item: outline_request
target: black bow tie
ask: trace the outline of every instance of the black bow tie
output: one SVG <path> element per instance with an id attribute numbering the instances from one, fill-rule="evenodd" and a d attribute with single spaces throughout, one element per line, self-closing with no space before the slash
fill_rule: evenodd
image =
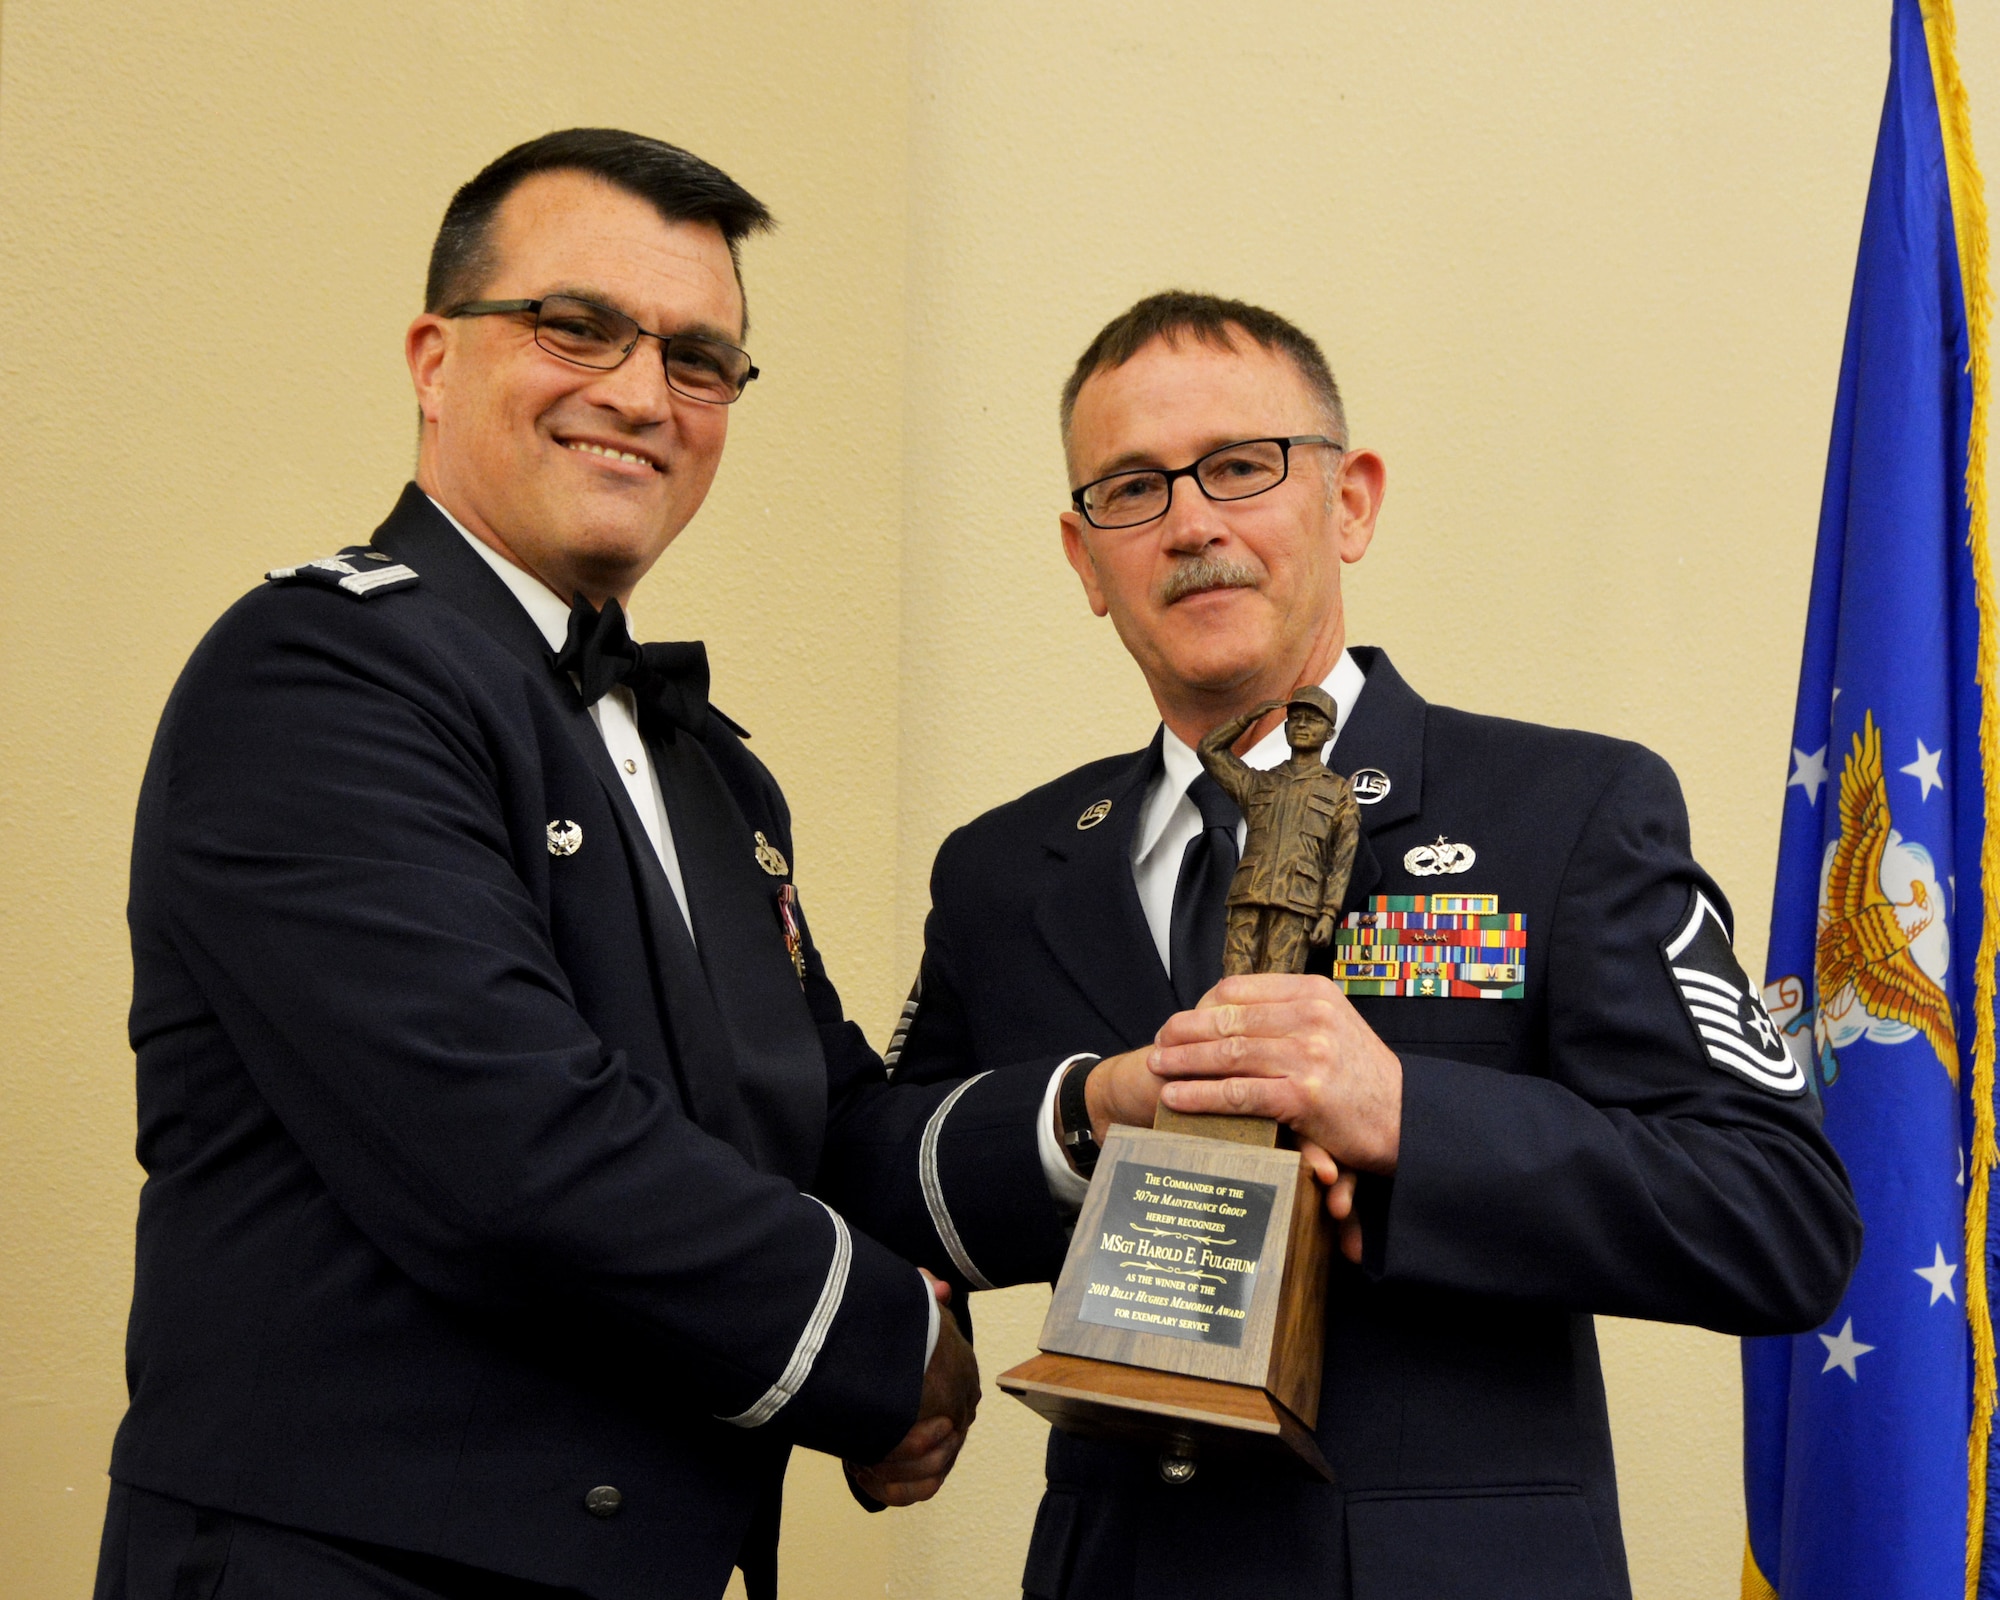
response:
<path id="1" fill-rule="evenodd" d="M 573 601 L 566 643 L 552 658 L 555 670 L 575 675 L 584 704 L 593 704 L 614 686 L 622 683 L 634 692 L 642 733 L 671 740 L 679 728 L 700 739 L 711 709 L 708 704 L 709 670 L 704 643 L 698 641 L 638 644 L 630 636 L 624 614 L 616 598 L 608 598 L 598 611 L 579 593 Z"/>

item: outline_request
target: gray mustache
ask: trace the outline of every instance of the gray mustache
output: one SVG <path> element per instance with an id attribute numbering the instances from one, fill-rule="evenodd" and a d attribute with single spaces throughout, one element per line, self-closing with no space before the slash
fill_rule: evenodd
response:
<path id="1" fill-rule="evenodd" d="M 1218 557 L 1193 557 L 1175 567 L 1161 585 L 1159 593 L 1160 603 L 1170 605 L 1190 594 L 1217 588 L 1254 587 L 1258 574 L 1247 563 Z"/>

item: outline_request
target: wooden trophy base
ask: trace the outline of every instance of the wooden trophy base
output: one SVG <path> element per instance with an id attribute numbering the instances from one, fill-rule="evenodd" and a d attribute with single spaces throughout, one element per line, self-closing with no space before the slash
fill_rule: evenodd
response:
<path id="1" fill-rule="evenodd" d="M 1203 1456 L 1250 1456 L 1292 1465 L 1328 1482 L 1333 1476 L 1312 1435 L 1317 1415 L 1330 1229 L 1315 1179 L 1297 1152 L 1276 1149 L 1276 1124 L 1248 1118 L 1177 1117 L 1167 1111 L 1153 1130 L 1115 1125 L 1106 1140 L 1039 1341 L 1042 1354 L 999 1376 L 1000 1387 L 1067 1432 L 1146 1445 L 1160 1451 L 1163 1478 L 1185 1483 Z"/>
<path id="2" fill-rule="evenodd" d="M 1064 1432 L 1151 1447 L 1161 1452 L 1161 1476 L 1176 1484 L 1193 1478 L 1199 1460 L 1208 1456 L 1287 1459 L 1326 1483 L 1334 1477 L 1310 1429 L 1262 1388 L 1145 1369 L 1092 1358 L 1043 1353 L 999 1375 L 998 1384 Z"/>
<path id="3" fill-rule="evenodd" d="M 1153 1128 L 1155 1132 L 1176 1133 L 1266 1148 L 1277 1148 L 1280 1125 L 1274 1119 L 1246 1116 L 1180 1113 L 1162 1105 L 1156 1108 Z"/>

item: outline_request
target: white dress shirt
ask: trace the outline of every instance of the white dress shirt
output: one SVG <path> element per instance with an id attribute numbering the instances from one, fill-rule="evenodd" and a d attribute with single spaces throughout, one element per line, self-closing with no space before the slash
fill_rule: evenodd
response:
<path id="1" fill-rule="evenodd" d="M 624 685 L 615 685 L 588 709 L 667 878 L 691 938 L 693 932 L 684 883 L 665 803 L 656 773 L 637 724 L 635 697 Z M 567 640 L 571 607 L 538 579 L 511 562 L 467 530 L 450 512 L 433 499 L 433 504 L 515 596 L 552 650 L 561 651 Z"/>
<path id="2" fill-rule="evenodd" d="M 662 790 L 636 720 L 636 702 L 630 690 L 618 684 L 588 708 L 665 873 L 692 940 L 693 930 L 683 879 Z M 511 562 L 467 530 L 447 509 L 433 499 L 438 510 L 507 586 L 552 649 L 560 652 L 567 640 L 571 608 L 542 582 Z M 925 1364 L 927 1368 L 939 1334 L 939 1308 L 927 1282 L 923 1284 L 928 1320 Z"/>
<path id="3" fill-rule="evenodd" d="M 1170 942 L 1172 906 L 1180 868 L 1187 845 L 1203 830 L 1199 810 L 1186 791 L 1202 770 L 1198 754 L 1169 728 L 1162 728 L 1162 770 L 1153 778 L 1142 801 L 1133 846 L 1133 873 L 1139 900 L 1163 967 L 1171 969 Z M 1043 1101 L 1037 1144 L 1051 1195 L 1060 1203 L 1079 1208 L 1089 1184 L 1069 1163 L 1056 1131 L 1055 1102 L 1060 1083 L 1071 1064 L 1096 1058 L 1085 1052 L 1067 1059 L 1052 1076 Z M 1321 686 L 1335 702 L 1336 732 L 1323 751 L 1324 761 L 1343 731 L 1365 683 L 1365 674 L 1345 649 Z M 1282 722 L 1243 755 L 1244 762 L 1253 769 L 1270 770 L 1291 755 Z M 1236 839 L 1240 853 L 1248 826 L 1239 820 Z"/>

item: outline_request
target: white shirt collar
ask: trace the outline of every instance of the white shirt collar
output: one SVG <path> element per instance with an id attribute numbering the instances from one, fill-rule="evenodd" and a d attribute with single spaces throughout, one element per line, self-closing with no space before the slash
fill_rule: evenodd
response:
<path id="1" fill-rule="evenodd" d="M 504 557 L 472 533 L 441 504 L 427 495 L 436 508 L 505 584 L 522 606 L 552 650 L 560 651 L 567 641 L 571 608 L 537 578 Z"/>
<path id="2" fill-rule="evenodd" d="M 1191 782 L 1202 770 L 1198 754 L 1169 728 L 1162 727 L 1163 774 L 1150 791 L 1144 803 L 1133 847 L 1133 863 L 1143 863 L 1155 848 Z M 1365 674 L 1349 652 L 1344 649 L 1332 671 L 1320 684 L 1334 701 L 1337 716 L 1335 736 L 1325 748 L 1330 752 L 1346 725 L 1365 683 Z M 1262 770 L 1272 769 L 1290 756 L 1282 722 L 1242 756 L 1247 765 Z"/>

